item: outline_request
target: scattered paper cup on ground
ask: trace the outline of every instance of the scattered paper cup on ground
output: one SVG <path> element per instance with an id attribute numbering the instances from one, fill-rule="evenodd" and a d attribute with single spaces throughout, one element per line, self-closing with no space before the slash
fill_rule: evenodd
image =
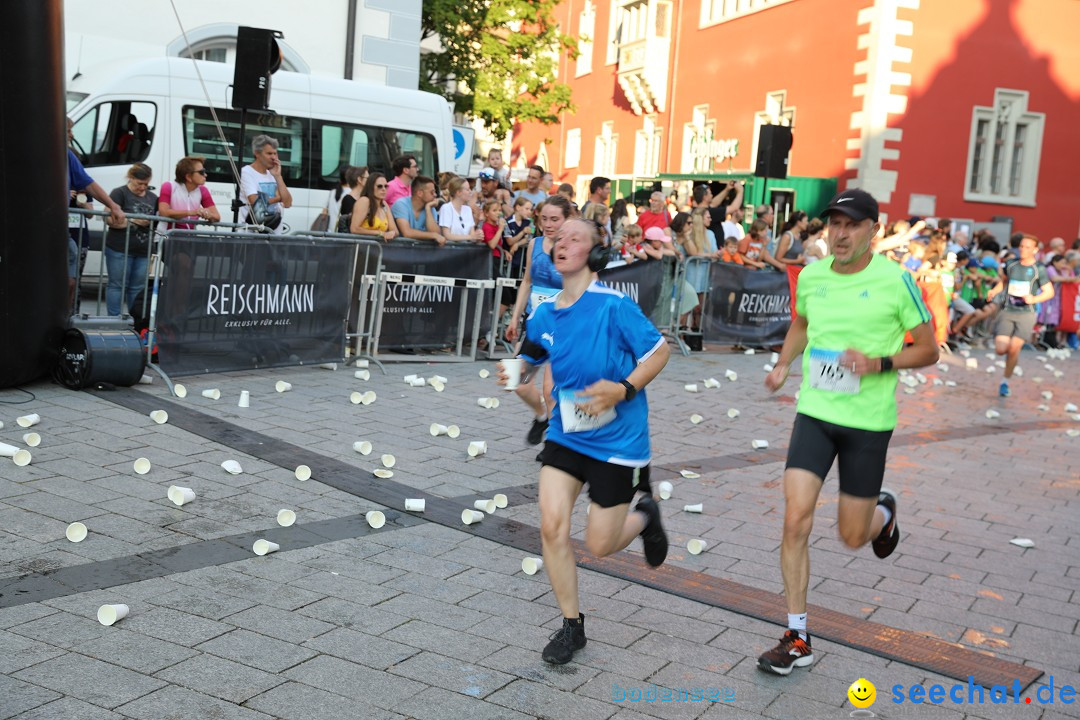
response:
<path id="1" fill-rule="evenodd" d="M 683 511 L 690 513 L 701 513 L 703 510 L 703 504 L 700 503 L 696 504 L 692 504 L 684 505 Z"/>
<path id="2" fill-rule="evenodd" d="M 447 427 L 447 436 L 452 439 L 457 439 L 460 435 L 460 428 L 456 425 L 451 425 Z"/>
<path id="3" fill-rule="evenodd" d="M 373 474 L 377 477 L 384 479 L 388 479 L 394 476 L 393 471 L 385 468 L 378 468 L 373 470 Z"/>
<path id="4" fill-rule="evenodd" d="M 527 557 L 522 560 L 521 567 L 524 573 L 531 576 L 536 574 L 543 566 L 543 559 L 536 557 Z"/>
<path id="5" fill-rule="evenodd" d="M 484 513 L 478 510 L 470 509 L 466 509 L 462 511 L 461 517 L 462 521 L 465 525 L 469 525 L 483 521 Z"/>
<path id="6" fill-rule="evenodd" d="M 430 435 L 435 437 L 447 434 L 448 428 L 447 426 L 436 423 L 432 423 L 429 428 Z"/>
<path id="7" fill-rule="evenodd" d="M 396 459 L 394 455 L 390 454 L 383 454 L 380 459 L 384 467 L 389 468 L 394 467 L 396 463 Z"/>
<path id="8" fill-rule="evenodd" d="M 508 506 L 508 498 L 505 494 L 499 493 L 493 497 L 493 501 L 496 507 L 496 508 L 503 509 Z"/>
<path id="9" fill-rule="evenodd" d="M 1076 429 L 1068 429 L 1065 434 L 1069 437 L 1080 437 L 1080 430 Z"/>
<path id="10" fill-rule="evenodd" d="M 494 513 L 497 507 L 495 501 L 490 499 L 486 500 L 482 499 L 474 501 L 473 506 L 475 509 L 488 514 Z"/>
<path id="11" fill-rule="evenodd" d="M 253 545 L 253 551 L 256 555 L 261 556 L 277 551 L 280 547 L 279 544 L 263 539 L 258 539 Z"/>
<path id="12" fill-rule="evenodd" d="M 687 470 L 681 470 L 680 475 L 685 479 L 696 479 L 701 477 L 699 473 L 693 471 Z"/>
<path id="13" fill-rule="evenodd" d="M 201 395 L 206 398 L 214 400 L 219 400 L 221 396 L 221 393 L 219 389 L 210 389 L 202 391 Z"/>
<path id="14" fill-rule="evenodd" d="M 715 388 L 719 388 L 721 384 L 716 378 L 710 378 L 704 380 L 702 384 L 706 389 Z"/>
<path id="15" fill-rule="evenodd" d="M 432 381 L 436 381 L 445 385 L 449 381 L 446 377 L 438 375 L 434 375 L 430 380 Z"/>
<path id="16" fill-rule="evenodd" d="M 129 611 L 129 606 L 125 604 L 107 604 L 99 607 L 97 614 L 97 618 L 100 623 L 105 626 L 111 626 L 128 615 Z"/>
<path id="17" fill-rule="evenodd" d="M 658 494 L 663 501 L 671 498 L 673 491 L 673 484 L 668 481 L 661 481 L 658 486 Z"/>
<path id="18" fill-rule="evenodd" d="M 437 392 L 443 392 L 445 388 L 445 384 L 439 381 L 434 379 L 430 379 L 427 384 L 432 387 Z"/>
<path id="19" fill-rule="evenodd" d="M 356 368 L 369 368 L 369 361 L 366 359 L 357 359 L 354 364 Z"/>
<path id="20" fill-rule="evenodd" d="M 359 392 L 352 392 L 350 395 L 350 400 L 352 404 L 358 405 L 362 403 L 363 399 L 363 393 Z"/>
<path id="21" fill-rule="evenodd" d="M 363 394 L 362 400 L 362 404 L 366 406 L 371 404 L 375 402 L 377 396 L 374 391 L 368 391 Z"/>
<path id="22" fill-rule="evenodd" d="M 756 439 L 752 441 L 752 447 L 755 449 L 763 449 L 768 448 L 769 444 L 767 440 L 760 439 Z"/>
<path id="23" fill-rule="evenodd" d="M 704 419 L 703 415 L 697 414 L 693 414 L 690 418 L 691 423 L 695 425 L 700 424 Z"/>
<path id="24" fill-rule="evenodd" d="M 697 384 L 686 384 L 683 389 L 688 392 L 692 392 L 694 393 L 699 392 L 699 388 Z"/>
<path id="25" fill-rule="evenodd" d="M 192 502 L 196 497 L 194 490 L 190 488 L 177 486 L 174 485 L 169 487 L 167 495 L 169 500 L 178 506 L 182 506 L 187 503 Z"/>
<path id="26" fill-rule="evenodd" d="M 1010 539 L 1010 543 L 1023 548 L 1029 548 L 1034 547 L 1034 543 L 1031 539 L 1025 538 L 1015 538 L 1011 540 Z"/>
<path id="27" fill-rule="evenodd" d="M 22 467 L 30 464 L 32 458 L 31 454 L 28 450 L 19 448 L 5 443 L 0 443 L 0 456 L 11 457 L 16 465 Z"/>
<path id="28" fill-rule="evenodd" d="M 976 358 L 968 358 L 966 361 L 966 367 L 969 369 L 978 369 L 978 362 Z"/>
<path id="29" fill-rule="evenodd" d="M 986 410 L 985 416 L 989 419 L 995 419 L 1001 416 L 998 411 L 992 409 Z"/>
<path id="30" fill-rule="evenodd" d="M 1043 391 L 1041 394 L 1042 397 L 1047 400 L 1051 400 L 1053 397 L 1053 392 L 1051 391 Z"/>
<path id="31" fill-rule="evenodd" d="M 732 419 L 736 418 L 740 415 L 740 411 L 734 408 L 732 408 L 727 411 L 727 416 Z"/>
<path id="32" fill-rule="evenodd" d="M 35 432 L 25 433 L 23 436 L 23 442 L 29 447 L 38 447 L 41 442 L 41 435 Z"/>
<path id="33" fill-rule="evenodd" d="M 687 544 L 688 551 L 693 555 L 698 555 L 707 547 L 707 543 L 705 541 L 698 539 L 691 539 Z"/>
<path id="34" fill-rule="evenodd" d="M 503 389 L 507 391 L 516 389 L 519 385 L 524 363 L 524 360 L 517 358 L 509 358 L 502 360 L 503 369 L 507 377 L 507 382 Z"/>
<path id="35" fill-rule="evenodd" d="M 139 378 L 138 384 L 153 384 L 153 376 L 148 374 L 144 374 Z"/>
<path id="36" fill-rule="evenodd" d="M 499 407 L 499 402 L 497 398 L 483 397 L 477 399 L 477 404 L 481 407 L 488 409 L 493 409 Z"/>
<path id="37" fill-rule="evenodd" d="M 238 461 L 232 460 L 227 460 L 221 463 L 222 468 L 229 473 L 234 475 L 242 473 L 242 468 Z"/>
<path id="38" fill-rule="evenodd" d="M 309 466 L 302 464 L 297 466 L 294 472 L 295 477 L 300 481 L 304 482 L 310 479 L 312 475 L 312 471 Z"/>
<path id="39" fill-rule="evenodd" d="M 149 416 L 155 423 L 160 424 L 165 424 L 168 419 L 168 413 L 163 410 L 150 411 Z"/>
<path id="40" fill-rule="evenodd" d="M 418 379 L 418 375 L 414 374 L 404 375 L 403 379 L 404 383 L 411 385 L 414 381 Z"/>
<path id="41" fill-rule="evenodd" d="M 280 509 L 276 517 L 278 524 L 284 527 L 288 527 L 294 524 L 296 520 L 296 516 L 295 512 L 289 509 Z"/>
<path id="42" fill-rule="evenodd" d="M 354 372 L 354 378 L 365 381 L 370 380 L 370 370 L 358 370 Z"/>
<path id="43" fill-rule="evenodd" d="M 368 441 L 357 441 L 353 443 L 353 450 L 365 456 L 370 454 L 373 449 L 372 443 Z"/>
<path id="44" fill-rule="evenodd" d="M 467 450 L 470 457 L 474 457 L 486 454 L 487 450 L 487 445 L 486 441 L 471 441 Z"/>
<path id="45" fill-rule="evenodd" d="M 780 357 L 778 352 L 772 352 L 770 358 L 770 363 L 774 364 L 774 365 L 778 362 Z"/>
<path id="46" fill-rule="evenodd" d="M 725 376 L 728 380 L 733 382 L 737 380 L 737 373 L 730 369 L 725 370 Z"/>
<path id="47" fill-rule="evenodd" d="M 181 399 L 186 398 L 188 392 L 186 388 L 183 384 L 176 383 L 173 388 L 173 392 L 175 396 Z"/>
<path id="48" fill-rule="evenodd" d="M 774 369 L 774 365 L 768 363 L 763 366 L 763 370 L 766 372 L 770 372 Z"/>
<path id="49" fill-rule="evenodd" d="M 318 368 L 332 371 L 336 371 L 337 367 L 337 363 L 322 363 L 317 366 Z"/>
<path id="50" fill-rule="evenodd" d="M 427 383 L 425 379 L 419 377 L 415 379 L 409 384 L 413 387 L 421 387 L 426 386 Z"/>
<path id="51" fill-rule="evenodd" d="M 250 392 L 245 390 L 241 391 L 239 400 L 238 407 L 242 408 L 246 408 L 250 407 Z"/>
<path id="52" fill-rule="evenodd" d="M 23 428 L 27 428 L 39 424 L 41 419 L 38 414 L 35 413 L 19 417 L 18 417 L 16 421 L 19 426 Z"/>
<path id="53" fill-rule="evenodd" d="M 87 526 L 81 522 L 72 522 L 66 529 L 65 534 L 68 540 L 73 543 L 77 543 L 80 542 L 86 538 L 88 534 Z"/>
<path id="54" fill-rule="evenodd" d="M 145 475 L 150 471 L 152 466 L 150 460 L 144 457 L 140 457 L 134 461 L 133 468 L 136 473 L 140 475 Z"/>
<path id="55" fill-rule="evenodd" d="M 489 370 L 485 369 L 481 369 L 478 374 L 480 378 L 484 379 L 488 378 L 490 374 Z"/>
<path id="56" fill-rule="evenodd" d="M 275 385 L 275 390 L 279 393 L 289 392 L 292 388 L 292 384 L 285 381 L 277 381 Z"/>
<path id="57" fill-rule="evenodd" d="M 405 510 L 412 512 L 424 512 L 425 510 L 426 503 L 425 499 L 405 499 Z"/>
<path id="58" fill-rule="evenodd" d="M 365 515 L 366 520 L 370 527 L 374 529 L 378 529 L 384 526 L 386 521 L 385 514 L 377 510 L 367 511 Z"/>
<path id="59" fill-rule="evenodd" d="M 1065 413 L 1076 413 L 1078 410 L 1078 406 L 1072 403 L 1067 403 L 1064 407 Z"/>

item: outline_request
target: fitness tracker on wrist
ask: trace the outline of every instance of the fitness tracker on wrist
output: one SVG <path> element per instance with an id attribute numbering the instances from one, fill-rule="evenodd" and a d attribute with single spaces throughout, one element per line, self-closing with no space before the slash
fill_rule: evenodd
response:
<path id="1" fill-rule="evenodd" d="M 887 372 L 892 371 L 894 366 L 892 358 L 886 356 L 880 358 L 881 367 L 880 372 Z"/>
<path id="2" fill-rule="evenodd" d="M 633 399 L 636 395 L 638 391 L 628 380 L 624 379 L 619 381 L 626 389 L 625 397 L 625 401 L 629 401 Z"/>

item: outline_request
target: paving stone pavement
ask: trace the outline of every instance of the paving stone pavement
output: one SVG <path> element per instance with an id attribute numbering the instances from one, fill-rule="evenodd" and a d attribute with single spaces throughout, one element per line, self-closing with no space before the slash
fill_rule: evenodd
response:
<path id="1" fill-rule="evenodd" d="M 26 468 L 0 457 L 0 586 L 18 580 L 48 586 L 48 572 L 93 573 L 101 561 L 188 546 L 203 563 L 146 574 L 138 563 L 111 587 L 32 601 L 0 593 L 0 720 L 272 718 L 315 720 L 394 718 L 702 719 L 848 717 L 847 686 L 863 675 L 878 686 L 877 717 L 1080 718 L 1080 703 L 1042 704 L 1048 682 L 1080 688 L 1080 440 L 1065 433 L 1080 426 L 1062 408 L 1080 401 L 1080 359 L 1049 361 L 1067 374 L 1059 379 L 1031 352 L 1008 400 L 995 396 L 1000 371 L 982 350 L 971 352 L 981 367 L 968 371 L 961 356 L 945 358 L 911 394 L 899 391 L 900 421 L 890 454 L 887 484 L 899 491 L 903 542 L 886 562 L 845 548 L 835 534 L 836 477 L 828 477 L 812 536 L 810 602 L 1042 669 L 1047 674 L 1020 697 L 1020 704 L 892 703 L 893 685 L 953 685 L 956 681 L 827 641 L 815 641 L 816 664 L 782 679 L 756 670 L 756 655 L 776 642 L 781 627 L 593 572 L 581 572 L 582 607 L 588 618 L 589 644 L 568 667 L 548 667 L 538 656 L 560 615 L 544 575 L 524 576 L 519 551 L 456 529 L 420 521 L 340 533 L 262 557 L 214 556 L 236 536 L 275 530 L 278 508 L 295 510 L 298 529 L 385 508 L 229 448 L 113 404 L 101 395 L 36 383 L 32 402 L 0 405 L 0 441 L 22 445 L 15 416 L 37 411 L 43 440 Z M 415 488 L 417 496 L 452 498 L 465 503 L 501 490 L 522 501 L 498 513 L 537 526 L 535 450 L 522 443 L 530 415 L 523 405 L 478 376 L 480 364 L 390 364 L 363 383 L 348 369 L 291 368 L 185 378 L 188 407 L 353 465 L 366 478 L 384 452 L 395 454 L 394 481 Z M 761 386 L 769 357 L 714 349 L 686 358 L 677 355 L 649 389 L 655 474 L 675 477 L 675 496 L 663 505 L 674 565 L 772 591 L 782 590 L 778 561 L 783 504 L 780 478 L 794 407 L 794 384 L 772 397 Z M 713 689 L 724 700 L 630 700 L 654 687 Z M 445 392 L 405 386 L 400 377 L 411 372 L 448 377 Z M 128 603 L 131 615 L 109 628 L 95 620 L 99 604 Z M 178 508 L 165 498 L 172 483 L 195 488 L 197 500 Z M 77 545 L 64 539 L 65 526 L 84 521 L 90 536 Z M 460 425 L 460 438 L 430 437 L 431 422 Z M 379 398 L 370 407 L 350 403 L 349 392 L 372 389 Z M 683 385 L 719 377 L 722 387 L 689 394 Z M 470 459 L 465 448 L 474 438 L 488 441 L 488 455 Z M 480 408 L 475 399 L 494 394 L 503 401 L 497 410 Z M 709 542 L 701 556 L 684 550 L 692 537 Z M 584 502 L 574 514 L 574 536 L 583 537 Z M 161 379 L 137 390 L 166 399 Z M 244 473 L 230 476 L 219 464 L 238 459 Z M 363 438 L 375 445 L 369 457 L 351 450 Z M 153 463 L 146 476 L 132 471 L 139 456 Z M 235 406 L 241 390 L 251 391 L 251 408 Z M 24 399 L 15 391 L 0 391 L 4 404 Z M 287 394 L 273 391 L 278 378 L 294 384 Z M 1029 550 L 1008 543 L 1018 536 L 1034 540 Z M 219 402 L 200 396 L 209 387 L 222 390 Z M 702 514 L 680 512 L 682 505 L 701 502 Z M 751 450 L 753 439 L 769 440 L 769 450 Z M 699 479 L 678 478 L 681 469 L 698 471 Z"/>

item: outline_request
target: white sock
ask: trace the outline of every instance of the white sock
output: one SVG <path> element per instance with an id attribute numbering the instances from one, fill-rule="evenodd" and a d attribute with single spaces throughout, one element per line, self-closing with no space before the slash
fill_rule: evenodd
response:
<path id="1" fill-rule="evenodd" d="M 806 631 L 807 625 L 807 613 L 797 614 L 788 613 L 788 628 L 794 630 L 798 631 L 800 636 L 804 640 L 808 639 Z"/>
<path id="2" fill-rule="evenodd" d="M 877 506 L 883 514 L 884 518 L 882 526 L 883 529 L 887 527 L 892 518 L 892 513 L 890 509 L 885 505 L 879 504 Z"/>

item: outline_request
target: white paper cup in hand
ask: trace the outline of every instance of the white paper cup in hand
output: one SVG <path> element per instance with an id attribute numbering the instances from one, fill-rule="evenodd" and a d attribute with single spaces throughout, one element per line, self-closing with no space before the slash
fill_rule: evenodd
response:
<path id="1" fill-rule="evenodd" d="M 671 498 L 673 491 L 673 484 L 668 481 L 661 481 L 658 486 L 658 494 L 663 501 Z"/>
<path id="2" fill-rule="evenodd" d="M 136 473 L 140 475 L 146 475 L 151 469 L 151 462 L 146 457 L 140 457 L 134 461 L 133 468 Z"/>
<path id="3" fill-rule="evenodd" d="M 168 419 L 168 415 L 166 411 L 162 410 L 156 410 L 149 413 L 149 417 L 157 424 L 165 424 Z"/>
<path id="4" fill-rule="evenodd" d="M 405 510 L 412 512 L 425 512 L 426 500 L 421 498 L 422 499 L 405 499 Z"/>
<path id="5" fill-rule="evenodd" d="M 492 498 L 496 508 L 502 509 L 508 507 L 508 498 L 505 494 L 499 493 Z"/>
<path id="6" fill-rule="evenodd" d="M 292 390 L 292 384 L 285 381 L 276 381 L 275 388 L 278 393 L 283 393 Z"/>
<path id="7" fill-rule="evenodd" d="M 495 501 L 492 499 L 487 500 L 482 499 L 474 501 L 473 506 L 475 509 L 488 514 L 494 513 L 497 508 Z"/>
<path id="8" fill-rule="evenodd" d="M 284 527 L 288 527 L 294 524 L 296 520 L 296 516 L 295 512 L 289 509 L 280 509 L 276 517 L 278 524 Z"/>
<path id="9" fill-rule="evenodd" d="M 277 544 L 264 539 L 258 539 L 253 545 L 253 552 L 257 555 L 262 556 L 279 550 L 280 546 Z"/>
<path id="10" fill-rule="evenodd" d="M 377 510 L 367 511 L 365 515 L 366 520 L 371 528 L 378 529 L 384 526 L 386 521 L 385 514 Z"/>
<path id="11" fill-rule="evenodd" d="M 238 407 L 242 408 L 246 408 L 250 407 L 250 395 L 249 391 L 245 390 L 241 391 L 239 400 Z"/>
<path id="12" fill-rule="evenodd" d="M 19 417 L 18 417 L 16 421 L 19 426 L 23 428 L 28 428 L 38 424 L 42 418 L 37 414 L 35 413 Z"/>
<path id="13" fill-rule="evenodd" d="M 522 560 L 521 567 L 524 573 L 531 576 L 536 574 L 543 566 L 543 559 L 535 557 L 527 557 Z"/>
<path id="14" fill-rule="evenodd" d="M 81 522 L 72 522 L 66 529 L 65 534 L 68 540 L 73 543 L 77 543 L 80 542 L 86 538 L 88 534 L 87 526 Z"/>
<path id="15" fill-rule="evenodd" d="M 302 482 L 309 480 L 312 476 L 312 472 L 309 466 L 301 464 L 302 465 L 297 466 L 294 472 L 295 477 Z"/>
<path id="16" fill-rule="evenodd" d="M 487 450 L 487 443 L 484 441 L 471 441 L 468 447 L 468 453 L 470 457 L 474 457 L 486 454 Z"/>
<path id="17" fill-rule="evenodd" d="M 484 517 L 484 513 L 478 510 L 470 509 L 466 509 L 462 511 L 461 517 L 462 521 L 465 525 L 470 525 L 481 521 Z"/>
<path id="18" fill-rule="evenodd" d="M 353 450 L 365 456 L 372 452 L 373 446 L 371 442 L 367 441 L 357 441 L 353 443 Z"/>
<path id="19" fill-rule="evenodd" d="M 29 447 L 35 447 L 39 446 L 41 442 L 41 437 L 39 433 L 34 432 L 23 434 L 23 440 L 25 444 Z"/>
<path id="20" fill-rule="evenodd" d="M 221 396 L 221 393 L 219 389 L 210 389 L 202 391 L 201 395 L 206 398 L 214 400 L 219 400 Z"/>
<path id="21" fill-rule="evenodd" d="M 370 380 L 370 370 L 358 370 L 354 372 L 354 378 L 365 381 Z"/>
<path id="22" fill-rule="evenodd" d="M 243 472 L 240 463 L 234 460 L 226 460 L 221 465 L 222 468 L 229 473 L 235 475 Z"/>
<path id="23" fill-rule="evenodd" d="M 175 396 L 181 399 L 186 398 L 188 392 L 185 386 L 181 384 L 178 383 L 174 384 L 173 392 Z"/>
<path id="24" fill-rule="evenodd" d="M 517 358 L 508 358 L 501 361 L 504 373 L 507 377 L 507 382 L 502 388 L 507 391 L 513 390 L 519 387 L 522 372 L 524 364 L 524 360 Z"/>
<path id="25" fill-rule="evenodd" d="M 181 506 L 194 500 L 196 495 L 193 489 L 174 485 L 169 488 L 167 495 L 169 500 L 173 502 L 176 506 Z"/>
<path id="26" fill-rule="evenodd" d="M 707 543 L 705 541 L 698 539 L 691 539 L 687 544 L 688 551 L 693 555 L 698 555 L 707 547 Z"/>
<path id="27" fill-rule="evenodd" d="M 129 606 L 125 604 L 107 604 L 99 607 L 97 614 L 97 618 L 100 623 L 105 626 L 110 626 L 127 616 L 129 612 Z"/>
<path id="28" fill-rule="evenodd" d="M 703 510 L 703 504 L 699 503 L 697 504 L 685 505 L 683 509 L 684 512 L 693 513 L 701 513 Z"/>

